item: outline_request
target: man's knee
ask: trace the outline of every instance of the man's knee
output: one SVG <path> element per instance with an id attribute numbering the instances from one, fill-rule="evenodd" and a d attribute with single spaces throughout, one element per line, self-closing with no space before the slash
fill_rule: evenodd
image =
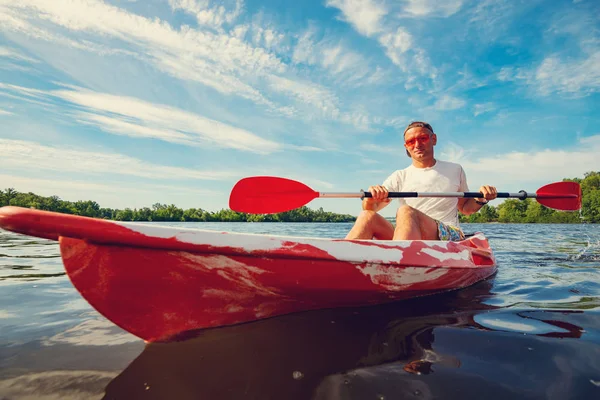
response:
<path id="1" fill-rule="evenodd" d="M 359 214 L 357 218 L 357 222 L 360 221 L 362 221 L 367 222 L 372 220 L 378 215 L 375 211 L 369 210 L 362 210 Z"/>
<path id="2" fill-rule="evenodd" d="M 403 205 L 398 208 L 396 215 L 396 220 L 399 221 L 404 221 L 418 218 L 418 211 L 415 209 L 407 205 Z"/>
<path id="3" fill-rule="evenodd" d="M 390 222 L 386 221 L 385 218 L 378 213 L 374 211 L 370 210 L 362 210 L 357 219 L 355 224 L 360 224 L 364 226 L 369 226 L 375 229 L 382 227 L 384 225 L 388 225 L 393 226 Z"/>

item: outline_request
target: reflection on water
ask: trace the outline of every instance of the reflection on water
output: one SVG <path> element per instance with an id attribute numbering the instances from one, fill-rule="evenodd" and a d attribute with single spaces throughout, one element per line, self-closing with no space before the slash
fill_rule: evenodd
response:
<path id="1" fill-rule="evenodd" d="M 0 391 L 5 399 L 67 400 L 96 399 L 101 398 L 107 384 L 113 379 L 115 374 L 111 373 L 96 371 L 50 371 L 29 374 L 2 380 L 0 380 Z"/>
<path id="2" fill-rule="evenodd" d="M 491 283 L 487 281 L 470 288 L 468 297 L 454 293 L 380 306 L 316 311 L 294 314 L 236 326 L 200 331 L 180 342 L 164 344 L 151 344 L 116 378 L 107 387 L 106 398 L 137 398 L 143 396 L 150 399 L 172 398 L 284 398 L 305 399 L 324 391 L 329 393 L 338 380 L 337 375 L 351 387 L 353 381 L 374 367 L 396 365 L 403 375 L 411 376 L 439 366 L 460 365 L 454 355 L 437 352 L 435 345 L 435 329 L 441 326 L 463 328 L 473 325 L 473 315 L 492 308 L 481 303 L 489 294 Z M 416 369 L 407 373 L 403 368 Z"/>
<path id="3" fill-rule="evenodd" d="M 497 275 L 464 290 L 378 306 L 305 312 L 234 326 L 187 333 L 172 343 L 148 345 L 105 320 L 81 298 L 64 275 L 57 244 L 0 231 L 0 398 L 194 399 L 199 398 L 371 399 L 434 398 L 600 398 L 600 227 L 592 225 L 471 225 L 464 226 L 469 231 L 483 231 L 489 238 L 500 265 Z M 209 223 L 184 225 L 216 230 L 321 237 L 343 237 L 349 224 L 238 224 Z"/>
<path id="4" fill-rule="evenodd" d="M 227 398 L 345 399 L 384 398 L 444 398 L 450 393 L 471 398 L 513 398 L 532 397 L 580 398 L 598 395 L 598 389 L 591 381 L 600 377 L 600 348 L 594 340 L 568 341 L 584 336 L 584 329 L 572 321 L 569 312 L 522 312 L 512 315 L 485 304 L 485 300 L 491 295 L 492 281 L 488 280 L 463 291 L 381 306 L 319 311 L 289 315 L 237 326 L 203 331 L 181 342 L 151 345 L 106 387 L 106 399 L 133 398 L 158 399 Z M 600 318 L 585 319 L 586 328 L 596 335 L 600 330 Z"/>

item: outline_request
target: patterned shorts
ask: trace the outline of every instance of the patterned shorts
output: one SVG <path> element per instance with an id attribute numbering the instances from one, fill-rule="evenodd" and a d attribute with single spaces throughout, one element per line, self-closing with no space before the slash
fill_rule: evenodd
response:
<path id="1" fill-rule="evenodd" d="M 440 240 L 445 241 L 460 241 L 465 239 L 464 234 L 461 229 L 450 225 L 447 225 L 441 222 L 436 220 L 438 228 L 438 235 Z"/>

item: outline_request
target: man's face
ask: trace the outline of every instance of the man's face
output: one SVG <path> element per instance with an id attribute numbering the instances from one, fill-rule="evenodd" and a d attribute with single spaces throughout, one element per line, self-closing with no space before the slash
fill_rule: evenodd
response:
<path id="1" fill-rule="evenodd" d="M 407 150 L 413 159 L 421 161 L 426 159 L 433 158 L 433 148 L 436 143 L 437 139 L 436 135 L 426 128 L 422 127 L 415 127 L 410 129 L 405 133 L 404 140 L 404 145 Z"/>

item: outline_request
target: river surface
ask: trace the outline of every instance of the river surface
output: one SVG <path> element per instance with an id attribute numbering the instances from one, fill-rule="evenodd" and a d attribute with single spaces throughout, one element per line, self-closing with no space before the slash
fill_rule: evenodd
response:
<path id="1" fill-rule="evenodd" d="M 377 306 L 304 312 L 234 326 L 207 330 L 181 342 L 145 345 L 143 341 L 113 325 L 94 310 L 73 288 L 63 269 L 57 243 L 0 230 L 0 399 L 376 399 L 483 398 L 487 399 L 600 399 L 600 225 L 572 225 L 462 224 L 466 232 L 484 231 L 496 255 L 499 267 L 497 275 L 463 290 Z M 224 231 L 261 233 L 296 236 L 342 238 L 350 228 L 350 224 L 302 223 L 163 223 L 167 225 Z"/>

